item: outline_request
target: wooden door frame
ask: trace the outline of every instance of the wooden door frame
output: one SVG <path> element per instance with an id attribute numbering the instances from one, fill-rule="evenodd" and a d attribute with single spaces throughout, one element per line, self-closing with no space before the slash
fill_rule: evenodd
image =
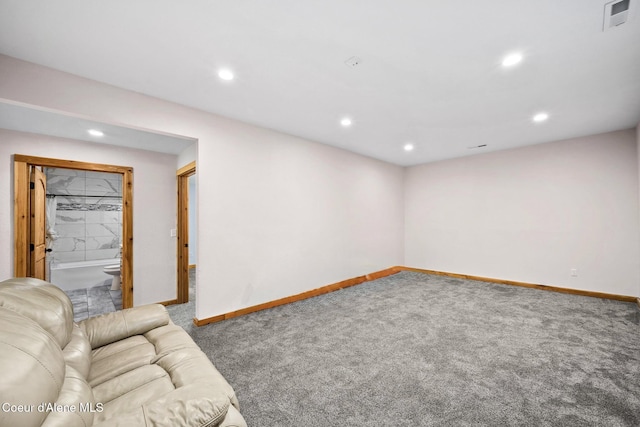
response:
<path id="1" fill-rule="evenodd" d="M 30 255 L 28 271 L 30 276 L 43 280 L 47 279 L 46 266 L 46 248 L 47 244 L 46 231 L 46 182 L 47 182 L 44 168 L 40 167 L 32 167 L 29 172 L 30 176 L 29 206 L 30 210 L 29 221 L 30 226 L 29 229 Z"/>
<path id="2" fill-rule="evenodd" d="M 178 209 L 177 218 L 177 300 L 178 304 L 189 302 L 189 196 L 189 177 L 193 176 L 196 172 L 196 162 L 194 161 L 184 166 L 177 171 L 177 205 Z"/>
<path id="3" fill-rule="evenodd" d="M 115 173 L 122 175 L 123 228 L 122 233 L 122 268 L 121 272 L 122 284 L 122 304 L 123 308 L 133 307 L 133 187 L 133 167 L 120 166 L 74 161 L 14 154 L 14 273 L 14 277 L 26 277 L 28 273 L 29 254 L 29 170 L 31 166 L 55 167 L 88 171 Z"/>

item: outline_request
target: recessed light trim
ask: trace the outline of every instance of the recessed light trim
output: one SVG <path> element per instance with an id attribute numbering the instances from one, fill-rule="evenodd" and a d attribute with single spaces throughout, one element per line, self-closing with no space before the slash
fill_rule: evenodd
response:
<path id="1" fill-rule="evenodd" d="M 102 137 L 104 136 L 104 132 L 101 131 L 96 129 L 89 129 L 88 132 L 91 136 L 98 137 Z"/>
<path id="2" fill-rule="evenodd" d="M 540 123 L 544 122 L 549 119 L 549 114 L 545 112 L 539 112 L 532 117 L 532 121 L 536 123 Z"/>
<path id="3" fill-rule="evenodd" d="M 234 79 L 235 77 L 234 73 L 231 70 L 227 69 L 222 69 L 218 71 L 218 77 L 223 80 L 228 81 L 230 81 Z"/>
<path id="4" fill-rule="evenodd" d="M 502 62 L 502 66 L 505 67 L 510 67 L 514 66 L 518 64 L 523 60 L 523 56 L 521 53 L 517 52 L 516 53 L 512 53 L 504 57 Z"/>
<path id="5" fill-rule="evenodd" d="M 415 147 L 414 144 L 410 143 L 408 143 L 403 146 L 403 149 L 408 152 L 413 151 Z"/>
<path id="6" fill-rule="evenodd" d="M 350 127 L 353 123 L 352 119 L 348 117 L 345 117 L 340 120 L 340 124 L 344 127 Z"/>

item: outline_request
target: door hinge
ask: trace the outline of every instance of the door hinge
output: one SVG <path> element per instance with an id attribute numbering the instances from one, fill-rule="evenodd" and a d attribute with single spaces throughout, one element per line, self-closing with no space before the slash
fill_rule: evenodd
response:
<path id="1" fill-rule="evenodd" d="M 30 189 L 35 189 L 35 184 L 34 182 L 30 182 Z"/>
<path id="2" fill-rule="evenodd" d="M 34 251 L 35 247 L 34 244 L 30 244 L 30 251 Z"/>

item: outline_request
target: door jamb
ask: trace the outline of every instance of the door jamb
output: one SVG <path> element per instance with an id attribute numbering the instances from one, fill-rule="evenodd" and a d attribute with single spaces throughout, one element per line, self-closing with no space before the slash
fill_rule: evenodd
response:
<path id="1" fill-rule="evenodd" d="M 177 170 L 177 204 L 178 208 L 177 221 L 177 304 L 189 302 L 189 197 L 189 178 L 196 173 L 196 162 L 194 161 Z"/>
<path id="2" fill-rule="evenodd" d="M 120 166 L 38 157 L 18 154 L 14 154 L 14 273 L 14 277 L 26 277 L 29 254 L 29 210 L 28 206 L 29 176 L 29 166 L 55 167 L 100 172 L 118 173 L 122 175 L 123 222 L 122 241 L 122 302 L 123 308 L 133 307 L 133 203 L 133 167 Z"/>

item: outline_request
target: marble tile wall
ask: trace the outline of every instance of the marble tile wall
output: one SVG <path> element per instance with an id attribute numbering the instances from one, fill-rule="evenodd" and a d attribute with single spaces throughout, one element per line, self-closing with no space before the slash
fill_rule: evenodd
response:
<path id="1" fill-rule="evenodd" d="M 55 219 L 55 231 L 58 236 L 53 242 L 52 251 L 49 255 L 54 262 L 66 262 L 118 258 L 122 236 L 122 183 L 120 174 L 93 172 L 54 168 L 45 168 L 47 180 L 47 194 L 56 195 L 57 207 Z"/>

